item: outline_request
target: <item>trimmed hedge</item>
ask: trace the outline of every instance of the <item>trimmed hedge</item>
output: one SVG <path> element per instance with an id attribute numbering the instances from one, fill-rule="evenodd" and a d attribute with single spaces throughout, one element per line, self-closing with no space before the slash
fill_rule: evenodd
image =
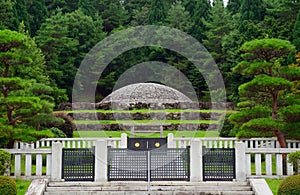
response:
<path id="1" fill-rule="evenodd" d="M 15 180 L 14 180 L 8 176 L 0 176 L 0 194 L 3 195 L 16 195 L 17 193 L 17 189 Z"/>
<path id="2" fill-rule="evenodd" d="M 11 157 L 10 153 L 6 152 L 8 151 L 0 150 L 0 175 L 4 175 L 5 171 L 9 168 L 10 168 L 11 164 Z"/>
<path id="3" fill-rule="evenodd" d="M 300 161 L 300 151 L 296 151 L 298 152 L 293 152 L 288 155 L 289 159 L 289 161 L 288 159 L 289 163 L 292 163 L 294 168 L 297 173 L 299 168 L 298 162 Z M 300 174 L 299 172 L 298 174 Z"/>
<path id="4" fill-rule="evenodd" d="M 300 193 L 300 175 L 293 175 L 295 176 L 290 176 L 284 179 L 280 185 L 279 187 L 278 194 L 279 195 L 299 195 Z"/>

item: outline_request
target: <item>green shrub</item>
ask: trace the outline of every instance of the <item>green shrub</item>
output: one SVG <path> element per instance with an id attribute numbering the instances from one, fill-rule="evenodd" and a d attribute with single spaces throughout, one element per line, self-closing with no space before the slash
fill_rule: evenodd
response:
<path id="1" fill-rule="evenodd" d="M 55 127 L 53 127 L 50 129 L 57 139 L 58 138 L 67 138 L 66 134 L 61 130 Z"/>
<path id="2" fill-rule="evenodd" d="M 290 176 L 284 179 L 280 185 L 278 191 L 278 195 L 299 195 L 300 193 L 300 175 L 293 175 L 295 176 Z"/>
<path id="3" fill-rule="evenodd" d="M 223 122 L 223 126 L 221 130 L 219 132 L 219 136 L 221 137 L 225 137 L 236 136 L 229 133 L 234 129 L 234 124 L 228 119 L 230 116 L 230 114 L 226 114 L 224 117 L 223 119 L 222 117 Z"/>
<path id="4" fill-rule="evenodd" d="M 10 168 L 11 164 L 11 157 L 10 153 L 6 152 L 8 151 L 0 150 L 0 175 L 4 175 L 5 171 L 9 168 Z"/>
<path id="5" fill-rule="evenodd" d="M 67 137 L 72 138 L 73 136 L 73 132 L 76 128 L 75 124 L 73 123 L 73 119 L 68 115 L 64 113 L 54 113 L 53 115 L 56 117 L 58 117 L 64 120 L 64 123 L 62 125 L 56 126 L 56 127 L 60 129 L 65 133 Z"/>
<path id="6" fill-rule="evenodd" d="M 17 194 L 17 190 L 16 183 L 13 179 L 8 176 L 0 176 L 0 194 L 3 195 L 15 195 Z"/>
<path id="7" fill-rule="evenodd" d="M 289 160 L 288 161 L 288 162 L 293 164 L 294 169 L 295 169 L 297 172 L 299 168 L 299 164 L 298 164 L 300 160 L 300 151 L 295 152 L 291 153 L 288 155 Z"/>

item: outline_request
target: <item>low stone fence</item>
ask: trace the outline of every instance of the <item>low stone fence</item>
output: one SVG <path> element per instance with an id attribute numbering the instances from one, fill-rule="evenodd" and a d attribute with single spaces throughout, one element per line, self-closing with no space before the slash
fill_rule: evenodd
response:
<path id="1" fill-rule="evenodd" d="M 202 181 L 202 166 L 203 145 L 207 148 L 235 148 L 236 154 L 236 168 L 237 180 L 245 180 L 245 178 L 279 178 L 283 177 L 283 155 L 300 150 L 300 146 L 299 141 L 288 141 L 290 148 L 280 148 L 275 138 L 263 139 L 265 138 L 259 138 L 244 140 L 239 140 L 235 138 L 175 138 L 173 134 L 168 134 L 168 148 L 185 148 L 190 145 L 191 181 Z M 13 167 L 8 174 L 15 178 L 35 179 L 36 178 L 49 178 L 53 180 L 61 180 L 62 153 L 61 152 L 62 148 L 90 148 L 95 145 L 95 154 L 97 155 L 95 167 L 95 181 L 107 181 L 107 147 L 118 148 L 127 148 L 127 134 L 122 134 L 121 138 L 108 138 L 104 139 L 90 138 L 81 138 L 71 139 L 67 138 L 55 139 L 43 139 L 29 146 L 23 143 L 19 143 L 17 149 L 4 149 L 11 153 L 13 161 Z M 286 162 L 287 166 L 287 175 L 293 175 L 293 166 Z"/>
<path id="2" fill-rule="evenodd" d="M 280 148 L 280 145 L 276 137 L 270 138 L 252 138 L 248 139 L 228 138 L 180 138 L 176 138 L 172 133 L 168 135 L 168 144 L 172 147 L 185 148 L 186 146 L 190 146 L 190 142 L 193 140 L 198 140 L 201 142 L 202 146 L 205 146 L 211 148 L 231 148 L 235 147 L 235 143 L 241 141 L 245 143 L 247 149 L 248 148 Z M 300 148 L 300 141 L 298 140 L 287 140 L 288 149 L 289 148 Z"/>
<path id="3" fill-rule="evenodd" d="M 280 145 L 276 137 L 270 138 L 253 138 L 249 139 L 227 138 L 187 138 L 183 137 L 181 138 L 175 137 L 173 133 L 168 133 L 168 146 L 171 147 L 184 148 L 190 145 L 191 140 L 197 140 L 201 141 L 202 145 L 211 148 L 233 148 L 236 142 L 241 141 L 245 143 L 247 148 L 280 148 Z M 34 143 L 30 143 L 16 142 L 13 149 L 33 149 L 43 147 L 51 147 L 53 142 L 57 142 L 58 141 L 62 143 L 63 147 L 72 148 L 84 148 L 93 146 L 94 142 L 100 138 L 46 138 L 38 141 Z M 120 138 L 107 138 L 108 145 L 117 148 L 121 147 L 122 148 L 127 146 L 127 136 L 124 132 Z M 287 140 L 288 148 L 300 148 L 300 140 Z"/>
<path id="4" fill-rule="evenodd" d="M 299 148 L 249 148 L 245 150 L 246 166 L 246 173 L 247 177 L 252 178 L 279 178 L 283 176 L 283 154 L 288 154 L 292 152 L 295 152 L 300 150 Z M 288 175 L 293 175 L 294 172 L 292 164 L 288 163 L 286 163 L 287 176 Z M 252 170 L 251 165 L 251 164 L 253 160 L 251 159 L 252 155 L 254 158 L 254 171 Z M 265 167 L 263 170 L 263 165 L 265 165 Z"/>
<path id="5" fill-rule="evenodd" d="M 16 149 L 34 149 L 38 148 L 51 147 L 54 141 L 55 142 L 61 142 L 65 148 L 89 148 L 93 146 L 95 142 L 96 141 L 100 139 L 98 138 L 45 138 L 40 140 L 39 140 L 34 143 L 15 142 L 14 147 Z M 108 138 L 104 139 L 107 141 L 108 146 L 110 146 L 114 148 L 122 148 L 127 146 L 127 136 L 125 133 L 121 135 L 121 138 Z"/>

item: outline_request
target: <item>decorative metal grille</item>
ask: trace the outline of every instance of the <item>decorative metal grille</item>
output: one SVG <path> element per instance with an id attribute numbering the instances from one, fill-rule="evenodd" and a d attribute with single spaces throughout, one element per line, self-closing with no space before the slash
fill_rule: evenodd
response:
<path id="1" fill-rule="evenodd" d="M 150 181 L 175 180 L 189 180 L 190 176 L 189 149 L 166 149 L 165 147 L 153 150 L 143 150 L 145 151 L 137 150 L 139 151 L 134 150 L 115 148 L 108 148 L 108 181 L 126 181 L 130 180 L 137 181 L 148 181 L 148 173 L 150 173 Z M 147 168 L 150 167 L 150 170 Z"/>
<path id="2" fill-rule="evenodd" d="M 206 181 L 231 181 L 236 178 L 235 159 L 235 149 L 233 148 L 207 148 L 203 147 L 203 180 Z"/>
<path id="3" fill-rule="evenodd" d="M 94 147 L 92 148 L 63 148 L 63 155 L 62 178 L 66 181 L 94 181 L 95 164 Z"/>
<path id="4" fill-rule="evenodd" d="M 108 148 L 108 180 L 111 181 L 126 181 L 130 180 L 135 181 L 145 181 L 145 177 L 147 179 L 148 175 L 147 168 L 148 162 L 147 151 L 135 151 L 126 149 L 116 148 Z"/>
<path id="5" fill-rule="evenodd" d="M 166 180 L 170 181 L 175 180 L 184 180 L 188 181 L 190 177 L 190 162 L 189 148 L 185 149 L 165 149 L 161 148 L 163 149 L 158 149 L 150 151 L 150 155 L 151 175 L 151 181 L 157 181 Z"/>

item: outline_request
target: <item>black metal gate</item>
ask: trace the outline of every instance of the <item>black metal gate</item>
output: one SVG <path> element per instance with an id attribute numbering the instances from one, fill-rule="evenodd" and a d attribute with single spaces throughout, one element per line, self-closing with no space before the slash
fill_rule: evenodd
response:
<path id="1" fill-rule="evenodd" d="M 154 139 L 136 139 L 131 139 L 128 145 L 130 149 L 112 148 L 108 148 L 108 180 L 111 181 L 148 181 L 149 178 L 151 182 L 152 181 L 159 181 L 166 180 L 170 181 L 179 180 L 189 180 L 190 176 L 190 157 L 189 148 L 183 149 L 172 148 L 172 149 L 167 148 L 165 143 L 163 139 L 156 140 Z"/>
<path id="2" fill-rule="evenodd" d="M 203 180 L 206 181 L 231 181 L 236 178 L 235 156 L 235 149 L 233 148 L 207 148 L 203 147 Z"/>
<path id="3" fill-rule="evenodd" d="M 95 164 L 94 147 L 92 148 L 63 148 L 62 155 L 62 164 L 63 162 L 62 171 L 62 178 L 66 181 L 94 181 Z"/>

